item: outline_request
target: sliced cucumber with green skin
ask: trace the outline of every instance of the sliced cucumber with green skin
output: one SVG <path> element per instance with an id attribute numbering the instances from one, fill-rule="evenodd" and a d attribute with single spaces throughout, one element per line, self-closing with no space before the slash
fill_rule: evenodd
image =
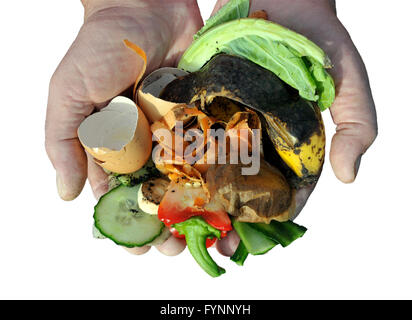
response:
<path id="1" fill-rule="evenodd" d="M 94 217 L 96 227 L 102 235 L 114 241 L 116 244 L 128 247 L 139 247 L 148 244 L 158 237 L 163 231 L 164 225 L 155 215 L 151 215 L 144 212 L 140 209 L 137 203 L 137 194 L 139 185 L 131 187 L 120 185 L 101 197 L 95 208 Z"/>
<path id="2" fill-rule="evenodd" d="M 160 235 L 157 237 L 151 242 L 146 244 L 146 245 L 151 246 L 155 246 L 160 245 L 163 243 L 172 236 L 171 233 L 168 228 L 164 227 Z"/>
<path id="3" fill-rule="evenodd" d="M 251 227 L 248 223 L 240 222 L 233 218 L 232 224 L 244 245 L 249 253 L 253 255 L 260 255 L 265 253 L 272 249 L 278 243 L 270 239 L 260 232 Z"/>
<path id="4" fill-rule="evenodd" d="M 101 233 L 95 226 L 93 223 L 93 227 L 92 232 L 94 238 L 99 239 L 105 239 L 107 238 L 103 235 Z"/>

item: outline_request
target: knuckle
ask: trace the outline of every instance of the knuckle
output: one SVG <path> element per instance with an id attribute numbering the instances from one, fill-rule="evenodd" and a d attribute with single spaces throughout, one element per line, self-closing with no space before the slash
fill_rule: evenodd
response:
<path id="1" fill-rule="evenodd" d="M 59 85 L 61 81 L 60 71 L 59 66 L 52 75 L 50 79 L 49 86 L 49 92 L 53 92 Z"/>
<path id="2" fill-rule="evenodd" d="M 377 126 L 373 125 L 369 125 L 365 126 L 363 135 L 366 146 L 369 147 L 375 140 L 378 134 L 378 131 Z"/>
<path id="3" fill-rule="evenodd" d="M 44 146 L 46 153 L 51 161 L 53 162 L 55 158 L 55 149 L 54 142 L 49 138 L 48 137 L 47 133 L 46 136 L 44 143 Z"/>
<path id="4" fill-rule="evenodd" d="M 108 188 L 108 183 L 105 181 L 100 181 L 96 183 L 92 183 L 91 181 L 91 185 L 92 191 L 96 198 L 99 199 L 103 194 L 107 192 Z M 90 179 L 89 180 L 90 182 Z"/>

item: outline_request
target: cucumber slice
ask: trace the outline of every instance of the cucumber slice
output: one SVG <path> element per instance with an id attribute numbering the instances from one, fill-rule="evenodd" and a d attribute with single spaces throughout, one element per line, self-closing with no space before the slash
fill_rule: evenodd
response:
<path id="1" fill-rule="evenodd" d="M 151 246 L 155 246 L 160 245 L 163 243 L 172 236 L 172 235 L 168 228 L 163 228 L 163 229 L 160 235 L 155 238 L 152 242 L 146 244 L 146 245 Z"/>
<path id="2" fill-rule="evenodd" d="M 274 247 L 278 243 L 268 238 L 262 233 L 256 230 L 249 225 L 249 223 L 240 222 L 235 219 L 231 221 L 234 228 L 238 234 L 241 240 L 249 253 L 253 255 L 258 255 L 263 254 L 267 252 Z"/>
<path id="3" fill-rule="evenodd" d="M 99 239 L 106 239 L 106 237 L 100 233 L 100 231 L 96 228 L 94 224 L 93 225 L 92 233 L 94 238 Z"/>
<path id="4" fill-rule="evenodd" d="M 115 242 L 116 244 L 128 247 L 139 247 L 150 243 L 162 233 L 164 225 L 155 215 L 151 215 L 142 211 L 137 204 L 137 194 L 139 185 L 131 187 L 120 185 L 101 197 L 95 208 L 94 217 L 96 227 L 101 234 Z"/>

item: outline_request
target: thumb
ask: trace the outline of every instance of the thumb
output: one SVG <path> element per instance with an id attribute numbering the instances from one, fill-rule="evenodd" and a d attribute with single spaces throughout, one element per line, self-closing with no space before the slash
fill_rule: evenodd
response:
<path id="1" fill-rule="evenodd" d="M 377 119 L 375 107 L 367 73 L 366 68 L 359 53 L 350 38 L 342 45 L 340 62 L 334 69 L 334 77 L 337 90 L 336 98 L 330 109 L 331 115 L 333 120 L 336 125 L 336 132 L 332 139 L 330 153 L 330 160 L 332 168 L 337 178 L 345 183 L 350 183 L 355 180 L 359 167 L 362 156 L 374 141 L 377 135 Z"/>
<path id="2" fill-rule="evenodd" d="M 108 176 L 104 170 L 98 165 L 94 162 L 92 156 L 88 155 L 87 153 L 88 165 L 88 180 L 90 184 L 93 193 L 96 199 L 99 200 L 101 196 L 105 194 L 108 190 L 109 189 L 108 182 Z"/>
<path id="3" fill-rule="evenodd" d="M 366 124 L 356 123 L 346 123 L 338 125 L 336 134 L 333 136 L 331 145 L 330 156 L 330 160 L 334 173 L 338 179 L 345 183 L 350 183 L 354 181 L 358 172 L 362 156 L 373 142 L 376 136 L 376 131 L 373 127 Z"/>
<path id="4" fill-rule="evenodd" d="M 77 137 L 77 128 L 86 116 L 92 112 L 94 106 L 88 105 L 74 100 L 65 92 L 69 92 L 69 88 L 62 78 L 56 74 L 52 79 L 50 83 L 49 94 L 46 118 L 45 135 L 45 143 L 46 151 L 56 171 L 56 182 L 59 195 L 64 200 L 72 200 L 78 196 L 82 190 L 86 180 L 87 174 L 87 160 L 85 152 Z"/>

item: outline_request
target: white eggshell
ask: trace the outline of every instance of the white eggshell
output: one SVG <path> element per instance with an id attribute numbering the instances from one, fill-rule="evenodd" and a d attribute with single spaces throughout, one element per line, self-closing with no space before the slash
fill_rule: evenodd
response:
<path id="1" fill-rule="evenodd" d="M 86 118 L 79 127 L 78 132 L 78 136 L 80 141 L 84 147 L 94 158 L 99 165 L 110 171 L 118 173 L 131 173 L 141 168 L 147 161 L 151 154 L 152 143 L 150 127 L 144 114 L 134 102 L 126 97 L 118 96 L 111 101 L 108 106 Z"/>

